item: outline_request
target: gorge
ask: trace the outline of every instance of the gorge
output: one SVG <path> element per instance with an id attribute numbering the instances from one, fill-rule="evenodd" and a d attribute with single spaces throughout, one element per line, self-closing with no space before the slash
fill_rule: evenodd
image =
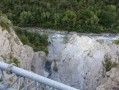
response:
<path id="1" fill-rule="evenodd" d="M 81 90 L 119 90 L 117 89 L 112 89 L 114 88 L 118 88 L 118 74 L 119 76 L 118 69 L 118 61 L 119 63 L 118 57 L 119 59 L 118 53 L 119 49 L 119 45 L 115 44 L 114 41 L 118 39 L 118 35 L 110 35 L 106 34 L 100 35 L 97 36 L 92 34 L 92 35 L 88 34 L 88 35 L 84 34 L 84 35 L 76 33 L 70 34 L 72 33 L 66 34 L 68 33 L 56 33 L 58 32 L 48 34 L 48 38 L 49 44 L 48 49 L 49 52 L 46 58 L 45 53 L 41 51 L 39 52 L 34 52 L 32 48 L 26 45 L 23 45 L 22 43 L 17 36 L 12 28 L 10 33 L 6 30 L 5 29 L 4 31 L 2 27 L 0 27 L 0 39 L 1 37 L 0 44 L 1 50 L 0 54 L 2 59 L 7 61 L 4 62 L 12 63 L 10 61 L 10 54 L 11 56 L 16 58 L 20 64 L 20 67 L 30 70 L 34 72 L 43 76 L 48 77 L 55 80 L 66 84 L 77 88 Z M 50 72 L 46 70 L 45 65 L 46 61 L 47 61 L 51 62 L 49 66 L 50 66 Z M 105 71 L 110 67 L 105 66 L 108 64 L 105 60 L 106 60 L 111 63 L 109 63 L 111 67 L 108 71 L 110 72 Z M 116 80 L 116 83 L 112 80 Z M 112 64 L 117 63 L 114 65 Z M 50 76 L 48 75 L 51 74 Z"/>
<path id="2" fill-rule="evenodd" d="M 0 0 L 0 62 L 4 62 L 10 65 L 15 65 L 28 71 L 33 72 L 42 76 L 48 79 L 48 78 L 65 84 L 71 86 L 80 90 L 119 90 L 119 0 Z M 33 90 L 39 86 L 41 90 L 55 90 L 52 85 L 45 86 L 43 82 L 37 81 L 37 78 L 35 84 L 34 82 L 33 87 L 28 88 L 28 90 Z M 19 85 L 20 89 L 23 90 L 23 83 L 25 87 L 26 86 L 25 82 L 25 78 L 23 77 Z M 15 79 L 15 76 L 7 82 L 8 84 L 4 84 L 3 87 L 7 86 L 9 87 Z M 0 77 L 0 84 L 3 84 L 4 81 L 2 76 L 3 75 L 1 70 Z M 6 77 L 11 76 L 11 73 L 9 76 L 6 71 L 11 71 L 7 70 L 3 72 Z M 12 88 L 16 88 L 15 84 Z M 32 81 L 28 81 L 27 85 L 28 84 Z M 56 83 L 50 83 L 54 85 Z M 63 86 L 62 84 L 59 86 Z M 54 88 L 58 88 L 58 86 Z"/>
<path id="3" fill-rule="evenodd" d="M 52 57 L 52 59 L 56 59 L 58 70 L 58 72 L 53 73 L 52 78 L 59 81 L 67 84 L 80 89 L 81 90 L 95 90 L 97 86 L 97 90 L 117 90 L 115 89 L 111 89 L 117 86 L 110 86 L 109 84 L 107 85 L 98 87 L 101 84 L 102 84 L 102 81 L 106 82 L 113 83 L 113 81 L 105 81 L 109 79 L 109 76 L 107 79 L 105 67 L 106 68 L 109 68 L 103 65 L 103 61 L 104 63 L 106 58 L 112 62 L 114 62 L 118 63 L 118 54 L 119 46 L 113 43 L 114 40 L 119 38 L 117 37 L 119 36 L 111 35 L 103 35 L 99 36 L 87 35 L 80 35 L 75 34 L 71 35 L 69 33 L 66 37 L 66 34 L 58 34 L 54 33 L 56 34 L 51 35 L 51 43 L 49 47 L 49 57 Z M 111 74 L 109 75 L 115 75 L 115 73 L 111 73 L 110 71 Z M 112 72 L 114 72 L 113 69 Z M 112 77 L 115 78 L 117 77 Z M 65 41 L 67 40 L 67 42 Z M 67 36 L 67 39 L 66 38 Z M 118 83 L 118 80 L 117 81 Z"/>

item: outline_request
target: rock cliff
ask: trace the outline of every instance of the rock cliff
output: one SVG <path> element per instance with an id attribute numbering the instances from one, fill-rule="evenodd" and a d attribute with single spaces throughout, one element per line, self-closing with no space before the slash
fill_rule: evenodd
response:
<path id="1" fill-rule="evenodd" d="M 98 86 L 96 90 L 119 90 L 119 67 L 115 68 L 112 68 L 111 71 L 110 71 L 106 73 L 106 77 L 102 79 L 101 83 L 102 84 Z"/>
<path id="2" fill-rule="evenodd" d="M 33 50 L 32 47 L 28 46 L 28 45 L 24 45 L 22 43 L 18 37 L 15 33 L 12 27 L 10 28 L 10 31 L 4 29 L 0 26 L 0 56 L 4 60 L 4 62 L 7 62 L 7 63 L 15 63 L 15 64 L 19 64 L 20 67 L 21 67 L 28 70 L 31 70 L 31 65 L 33 67 L 33 66 L 37 66 L 37 67 L 34 67 L 34 71 L 37 71 L 36 73 L 38 73 L 39 74 L 39 71 L 41 72 L 40 69 L 42 69 L 43 68 L 35 63 L 35 65 L 34 65 L 34 62 L 37 60 L 38 60 L 41 65 L 42 63 L 40 63 L 40 62 L 42 62 L 42 60 L 45 60 L 42 57 L 44 57 L 45 59 L 46 56 L 44 52 L 35 52 Z M 42 54 L 40 59 L 40 54 Z M 38 71 L 39 68 L 39 71 Z M 42 53 L 43 53 L 43 54 Z"/>
<path id="3" fill-rule="evenodd" d="M 75 34 L 70 38 L 70 39 L 68 43 L 66 44 L 64 49 L 62 50 L 62 54 L 57 62 L 58 72 L 57 71 L 60 81 L 64 83 L 80 89 L 81 90 L 95 90 L 98 85 L 100 85 L 102 80 L 105 75 L 105 72 L 104 67 L 102 63 L 105 59 L 105 55 L 107 55 L 111 56 L 111 61 L 114 62 L 118 62 L 118 58 L 117 51 L 119 50 L 119 46 L 109 42 L 104 41 L 104 42 L 99 41 L 94 38 L 92 38 L 85 36 L 79 36 Z"/>
<path id="4" fill-rule="evenodd" d="M 57 71 L 53 71 L 54 67 L 52 63 L 51 65 L 52 71 L 52 75 L 49 77 L 51 78 L 61 82 L 80 89 L 81 90 L 96 90 L 94 89 L 101 90 L 118 90 L 118 79 L 119 74 L 118 71 L 118 67 L 117 67 L 106 73 L 105 68 L 102 62 L 104 62 L 105 58 L 105 54 L 111 57 L 111 62 L 115 62 L 118 63 L 119 61 L 119 56 L 117 53 L 119 50 L 119 45 L 113 44 L 111 40 L 111 42 L 102 41 L 86 36 L 79 36 L 75 34 L 73 35 L 72 35 L 68 42 L 68 43 L 63 44 L 63 39 L 60 38 L 59 43 L 57 39 L 55 43 L 55 41 L 52 41 L 50 47 L 49 45 L 51 51 L 50 51 L 48 59 L 56 60 L 57 69 L 59 69 Z M 4 29 L 0 26 L 0 57 L 5 61 L 3 62 L 12 63 L 18 63 L 21 67 L 25 69 L 34 71 L 34 72 L 44 76 L 47 76 L 45 71 L 44 66 L 43 66 L 46 60 L 46 56 L 44 52 L 40 51 L 41 52 L 34 52 L 32 48 L 30 46 L 24 45 L 22 43 L 17 36 L 12 28 L 10 28 L 10 33 L 9 31 Z"/>

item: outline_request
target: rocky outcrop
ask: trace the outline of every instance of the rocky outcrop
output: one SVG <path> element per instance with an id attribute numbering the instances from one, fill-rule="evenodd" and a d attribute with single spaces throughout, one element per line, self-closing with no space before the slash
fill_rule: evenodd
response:
<path id="1" fill-rule="evenodd" d="M 19 63 L 20 67 L 25 68 L 23 69 L 31 70 L 31 64 L 35 63 L 35 65 L 33 66 L 37 67 L 33 70 L 36 72 L 38 72 L 39 75 L 40 74 L 42 73 L 39 73 L 40 72 L 40 68 L 42 71 L 42 65 L 40 65 L 44 63 L 40 63 L 43 61 L 41 60 L 44 60 L 46 56 L 44 52 L 34 52 L 32 48 L 33 47 L 31 47 L 27 45 L 23 45 L 19 38 L 17 36 L 12 28 L 10 28 L 10 32 L 9 33 L 6 29 L 5 31 L 1 26 L 0 29 L 0 57 L 5 61 L 3 62 L 12 63 L 16 62 Z M 18 60 L 16 61 L 12 61 L 12 59 Z M 36 64 L 37 59 L 38 61 Z M 39 68 L 39 71 L 38 70 Z"/>
<path id="2" fill-rule="evenodd" d="M 45 72 L 44 67 L 46 60 L 46 56 L 44 52 L 42 51 L 38 52 L 35 52 L 33 58 L 32 62 L 31 63 L 31 70 L 38 74 L 42 75 L 43 77 L 44 75 L 44 70 Z"/>
<path id="3" fill-rule="evenodd" d="M 97 90 L 119 90 L 118 85 L 119 79 L 118 81 L 119 72 L 118 68 L 115 68 L 110 71 L 111 72 L 105 73 L 103 64 L 102 63 L 104 60 L 105 55 L 107 55 L 111 56 L 111 61 L 114 62 L 119 62 L 119 57 L 117 53 L 119 50 L 119 46 L 109 42 L 110 43 L 103 41 L 99 41 L 93 38 L 86 36 L 81 36 L 81 37 L 75 34 L 73 35 L 72 35 L 68 42 L 68 43 L 63 44 L 63 39 L 60 39 L 58 35 L 55 41 L 51 40 L 51 44 L 49 47 L 49 52 L 50 52 L 48 57 L 49 61 L 57 60 L 56 61 L 56 65 L 52 63 L 51 64 L 51 69 L 53 70 L 50 70 L 52 74 L 51 74 L 50 78 L 54 79 L 61 82 L 80 89 L 81 90 L 95 90 L 97 86 Z M 10 29 L 11 31 L 9 32 L 1 27 L 0 28 L 0 60 L 4 59 L 4 62 L 10 63 L 14 62 L 10 59 L 14 58 L 20 62 L 20 67 L 25 68 L 25 69 L 34 71 L 36 73 L 47 77 L 48 75 L 49 74 L 45 72 L 44 64 L 46 61 L 46 56 L 44 52 L 34 52 L 32 48 L 30 46 L 24 45 L 22 43 L 17 36 L 12 28 Z M 57 70 L 52 69 L 57 65 Z M 107 74 L 106 78 L 103 77 Z M 57 36 L 53 37 L 54 38 Z"/>
<path id="4" fill-rule="evenodd" d="M 98 85 L 100 85 L 101 81 L 102 78 L 105 73 L 103 69 L 104 68 L 102 63 L 104 60 L 104 56 L 107 54 L 111 56 L 112 57 L 111 60 L 114 61 L 118 62 L 118 55 L 117 57 L 116 53 L 119 49 L 119 46 L 114 44 L 105 42 L 101 43 L 96 40 L 97 39 L 86 37 L 88 36 L 82 36 L 80 37 L 76 34 L 71 37 L 64 50 L 62 50 L 62 55 L 59 62 L 58 60 L 57 62 L 58 72 L 60 81 L 64 83 L 80 89 L 81 90 L 95 90 Z"/>
<path id="5" fill-rule="evenodd" d="M 106 73 L 106 77 L 102 79 L 101 85 L 97 87 L 97 89 L 95 90 L 119 90 L 119 67 L 115 68 L 112 68 L 111 71 L 110 71 Z"/>
<path id="6" fill-rule="evenodd" d="M 11 61 L 12 58 L 16 58 L 16 61 L 17 59 L 21 67 L 26 69 L 30 70 L 30 65 L 32 64 L 30 64 L 33 58 L 34 53 L 32 48 L 26 45 L 23 45 L 22 43 L 17 36 L 12 28 L 11 28 L 9 33 L 7 30 L 3 30 L 2 26 L 1 28 L 0 26 L 0 55 L 4 60 L 5 62 L 10 63 L 15 63 Z"/>

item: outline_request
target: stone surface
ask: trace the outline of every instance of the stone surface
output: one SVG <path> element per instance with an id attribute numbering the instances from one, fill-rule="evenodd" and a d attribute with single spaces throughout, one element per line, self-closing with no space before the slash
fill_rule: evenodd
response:
<path id="1" fill-rule="evenodd" d="M 34 65 L 36 67 L 34 71 L 35 72 L 39 73 L 37 74 L 43 74 L 39 72 L 41 68 L 42 71 L 42 63 L 40 62 L 45 61 L 46 57 L 45 53 L 43 52 L 34 52 L 32 48 L 33 47 L 31 47 L 27 45 L 23 45 L 19 38 L 18 37 L 15 33 L 13 29 L 11 27 L 11 31 L 9 33 L 7 30 L 3 30 L 1 26 L 0 28 L 0 56 L 2 59 L 0 60 L 4 59 L 4 62 L 10 63 L 10 59 L 11 55 L 13 59 L 14 56 L 20 63 L 20 67 L 25 68 L 23 69 L 31 70 L 31 65 Z"/>
<path id="2" fill-rule="evenodd" d="M 111 55 L 111 60 L 118 63 L 119 61 L 117 53 L 119 50 L 119 46 L 114 44 L 110 42 L 101 42 L 97 41 L 97 39 L 86 36 L 79 36 L 75 34 L 71 36 L 68 37 L 71 37 L 68 42 L 64 44 L 62 38 L 59 38 L 64 36 L 59 35 L 56 35 L 52 38 L 56 38 L 56 40 L 52 39 L 49 41 L 51 41 L 51 45 L 49 47 L 49 52 L 48 60 L 52 62 L 55 58 L 57 64 L 58 70 L 58 72 L 52 71 L 52 74 L 50 78 L 54 79 L 61 82 L 80 89 L 81 90 L 95 90 L 97 86 L 97 90 L 119 90 L 118 86 L 119 78 L 119 71 L 117 67 L 113 69 L 109 72 L 105 73 L 104 70 L 102 63 L 104 61 L 104 57 L 107 53 L 110 57 Z M 10 61 L 10 57 L 11 55 L 19 60 L 20 64 L 20 68 L 21 67 L 25 69 L 34 71 L 36 73 L 47 77 L 48 75 L 44 68 L 44 63 L 47 61 L 46 56 L 44 52 L 34 52 L 32 48 L 30 46 L 24 45 L 22 43 L 19 39 L 14 32 L 12 28 L 10 33 L 6 30 L 2 30 L 2 27 L 0 27 L 0 60 L 9 63 Z M 102 77 L 106 74 L 106 78 Z M 51 64 L 51 69 L 53 66 L 53 64 Z"/>
<path id="3" fill-rule="evenodd" d="M 31 47 L 27 45 L 23 45 L 19 38 L 18 37 L 15 33 L 12 27 L 10 30 L 10 32 L 6 31 L 8 30 L 3 30 L 2 26 L 1 28 L 0 26 L 0 61 L 7 62 L 5 63 L 14 63 L 13 61 L 11 62 L 11 58 L 10 60 L 11 57 L 12 59 L 15 58 L 15 60 L 16 60 L 21 63 L 18 64 L 20 65 L 18 66 L 27 70 L 32 71 L 43 76 L 45 75 L 44 72 L 45 71 L 43 66 L 46 60 L 46 56 L 45 52 L 42 51 L 36 52 L 33 51 L 32 47 Z M 16 78 L 12 78 L 9 82 L 8 80 L 8 83 L 12 83 L 10 82 Z M 5 73 L 5 76 L 7 77 L 11 76 Z M 22 86 L 23 81 L 20 82 L 22 82 L 21 84 Z M 16 87 L 16 85 L 13 86 Z"/>
<path id="4" fill-rule="evenodd" d="M 58 70 L 58 74 L 59 78 L 61 82 L 69 85 L 80 89 L 81 90 L 95 90 L 98 85 L 100 84 L 104 74 L 102 62 L 104 61 L 104 56 L 107 54 L 111 56 L 112 57 L 112 61 L 114 61 L 118 62 L 116 53 L 119 49 L 119 46 L 114 44 L 105 42 L 103 43 L 98 42 L 96 39 L 85 36 L 81 36 L 81 37 L 75 34 L 70 38 L 70 39 L 68 43 L 64 46 L 66 47 L 59 53 L 62 53 L 58 61 L 57 60 Z"/>
<path id="5" fill-rule="evenodd" d="M 112 68 L 111 71 L 107 72 L 106 76 L 107 75 L 104 79 L 103 78 L 101 84 L 98 86 L 96 90 L 119 90 L 119 67 L 115 68 Z"/>
<path id="6" fill-rule="evenodd" d="M 34 55 L 33 59 L 31 63 L 31 70 L 38 74 L 42 75 L 43 77 L 44 75 L 44 70 L 45 72 L 44 67 L 44 65 L 46 61 L 46 56 L 44 52 L 40 51 L 41 52 L 35 52 Z"/>

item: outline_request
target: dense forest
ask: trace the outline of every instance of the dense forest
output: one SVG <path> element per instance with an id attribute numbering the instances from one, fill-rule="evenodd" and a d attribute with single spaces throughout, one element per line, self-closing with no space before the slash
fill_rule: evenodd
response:
<path id="1" fill-rule="evenodd" d="M 119 0 L 0 0 L 0 10 L 7 15 L 7 17 L 11 20 L 13 24 L 22 27 L 34 27 L 49 28 L 53 29 L 60 30 L 74 31 L 87 33 L 91 32 L 98 33 L 106 32 L 115 33 L 119 32 Z"/>

